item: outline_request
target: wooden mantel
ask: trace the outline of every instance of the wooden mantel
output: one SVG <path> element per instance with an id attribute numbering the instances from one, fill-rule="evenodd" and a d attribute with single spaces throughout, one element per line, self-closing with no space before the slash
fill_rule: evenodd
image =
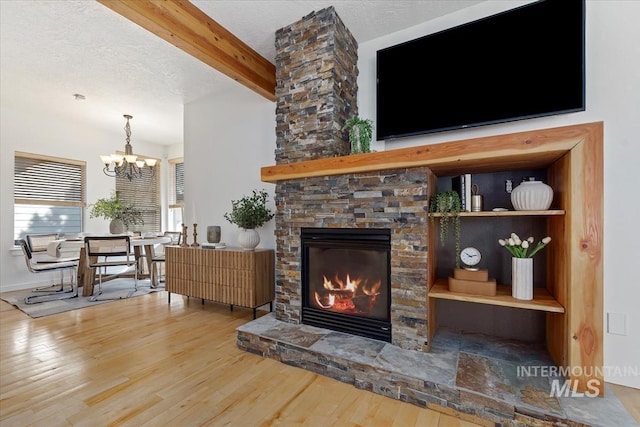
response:
<path id="1" fill-rule="evenodd" d="M 492 171 L 514 170 L 524 168 L 539 168 L 546 167 L 560 158 L 583 140 L 602 128 L 601 122 L 583 124 L 470 139 L 370 153 L 306 161 L 272 166 L 266 166 L 261 169 L 261 181 L 274 183 L 285 180 L 309 177 L 325 176 L 424 166 L 429 167 L 436 175 L 443 176 L 465 173 L 482 173 Z"/>

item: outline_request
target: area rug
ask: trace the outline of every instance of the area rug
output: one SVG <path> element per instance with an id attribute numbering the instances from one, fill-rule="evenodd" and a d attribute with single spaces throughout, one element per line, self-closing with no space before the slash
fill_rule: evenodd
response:
<path id="1" fill-rule="evenodd" d="M 130 294 L 133 289 L 131 279 L 114 279 L 102 285 L 102 295 L 99 296 L 99 301 L 90 302 L 89 297 L 82 296 L 82 288 L 80 288 L 78 297 L 66 299 L 41 302 L 32 304 L 25 304 L 24 299 L 26 296 L 33 295 L 32 290 L 22 290 L 6 292 L 0 294 L 1 299 L 14 306 L 33 318 L 37 318 L 64 312 L 83 308 L 120 300 Z M 139 281 L 137 291 L 130 296 L 135 297 L 164 290 L 164 288 L 150 288 L 147 282 L 143 281 Z"/>

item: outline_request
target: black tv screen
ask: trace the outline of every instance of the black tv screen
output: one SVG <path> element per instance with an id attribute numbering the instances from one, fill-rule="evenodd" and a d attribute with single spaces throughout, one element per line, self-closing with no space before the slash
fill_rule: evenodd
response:
<path id="1" fill-rule="evenodd" d="M 377 51 L 377 109 L 376 126 L 377 140 L 382 140 L 585 110 L 585 0 L 543 0 L 401 44 Z"/>

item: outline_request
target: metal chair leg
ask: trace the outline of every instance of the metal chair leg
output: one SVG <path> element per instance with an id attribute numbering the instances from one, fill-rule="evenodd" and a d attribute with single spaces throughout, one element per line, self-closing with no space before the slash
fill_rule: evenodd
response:
<path id="1" fill-rule="evenodd" d="M 50 301 L 69 299 L 73 298 L 78 297 L 78 288 L 77 283 L 75 279 L 77 277 L 77 273 L 74 269 L 71 272 L 71 290 L 63 293 L 58 292 L 45 294 L 27 296 L 24 300 L 25 304 L 32 304 Z M 61 283 L 64 288 L 64 276 L 61 270 Z"/>

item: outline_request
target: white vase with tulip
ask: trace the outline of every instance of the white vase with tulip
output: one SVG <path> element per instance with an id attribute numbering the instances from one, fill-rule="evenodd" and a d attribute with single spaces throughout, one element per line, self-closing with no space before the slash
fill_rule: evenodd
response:
<path id="1" fill-rule="evenodd" d="M 522 241 L 516 233 L 511 233 L 510 237 L 506 239 L 499 239 L 499 244 L 507 249 L 512 256 L 512 297 L 516 299 L 525 300 L 532 300 L 534 295 L 533 278 L 533 256 L 547 245 L 552 240 L 548 236 L 539 241 L 535 247 L 529 252 L 534 242 L 534 238 L 530 237 Z"/>

